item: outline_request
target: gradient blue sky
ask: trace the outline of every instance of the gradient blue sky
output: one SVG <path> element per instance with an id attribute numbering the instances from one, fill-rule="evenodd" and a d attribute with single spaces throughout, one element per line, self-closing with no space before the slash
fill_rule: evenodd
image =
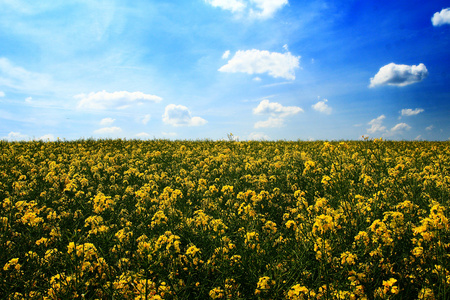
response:
<path id="1" fill-rule="evenodd" d="M 276 140 L 320 140 L 359 139 L 364 136 L 397 140 L 448 140 L 450 136 L 450 7 L 449 1 L 374 1 L 212 0 L 135 1 L 115 0 L 101 1 L 73 0 L 32 1 L 0 0 L 0 138 L 9 140 L 103 138 L 226 139 L 231 132 L 241 140 L 259 139 Z"/>

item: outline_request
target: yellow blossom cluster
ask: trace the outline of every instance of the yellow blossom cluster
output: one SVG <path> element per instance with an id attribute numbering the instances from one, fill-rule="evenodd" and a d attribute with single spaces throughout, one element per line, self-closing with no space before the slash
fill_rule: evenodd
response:
<path id="1" fill-rule="evenodd" d="M 315 299 L 450 299 L 450 142 L 396 142 L 376 140 L 329 142 L 276 142 L 129 140 L 116 140 L 0 142 L 0 265 L 1 269 L 0 292 L 2 299 Z"/>

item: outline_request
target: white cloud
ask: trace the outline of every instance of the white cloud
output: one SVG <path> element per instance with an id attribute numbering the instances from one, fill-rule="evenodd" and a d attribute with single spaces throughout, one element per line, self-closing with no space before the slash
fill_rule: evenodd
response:
<path id="1" fill-rule="evenodd" d="M 285 53 L 271 52 L 264 50 L 259 50 L 254 49 L 250 50 L 238 50 L 228 63 L 220 68 L 219 71 L 232 73 L 241 72 L 249 74 L 259 74 L 266 73 L 275 78 L 281 77 L 290 80 L 295 80 L 295 69 L 299 69 L 299 64 L 300 56 L 296 57 L 289 52 Z"/>
<path id="2" fill-rule="evenodd" d="M 21 140 L 25 140 L 29 138 L 27 135 L 21 134 L 20 132 L 16 132 L 10 131 L 12 132 L 9 132 L 6 138 L 8 140 L 13 140 L 17 141 Z"/>
<path id="3" fill-rule="evenodd" d="M 141 138 L 150 138 L 151 136 L 151 135 L 145 132 L 142 132 L 135 135 L 138 137 Z"/>
<path id="4" fill-rule="evenodd" d="M 249 134 L 248 139 L 249 140 L 257 140 L 255 141 L 262 140 L 270 140 L 270 137 L 267 135 L 263 133 L 257 132 L 253 132 Z"/>
<path id="5" fill-rule="evenodd" d="M 150 121 L 151 117 L 151 115 L 149 114 L 147 114 L 142 118 L 141 123 L 145 125 Z"/>
<path id="6" fill-rule="evenodd" d="M 262 100 L 257 107 L 253 109 L 253 113 L 256 114 L 260 115 L 264 114 L 268 114 L 274 117 L 282 118 L 291 115 L 297 114 L 304 111 L 303 110 L 303 109 L 299 107 L 295 106 L 284 106 L 279 103 L 275 102 L 270 102 L 270 101 L 266 99 L 267 100 Z"/>
<path id="7" fill-rule="evenodd" d="M 279 127 L 283 126 L 285 117 L 297 114 L 304 111 L 302 108 L 295 106 L 284 106 L 279 103 L 275 102 L 271 102 L 267 99 L 261 101 L 257 107 L 253 109 L 253 114 L 262 115 L 269 115 L 270 117 L 265 121 L 260 121 L 256 122 L 254 126 L 255 128 L 272 127 Z"/>
<path id="8" fill-rule="evenodd" d="M 5 97 L 5 93 L 2 91 L 0 91 L 0 97 Z"/>
<path id="9" fill-rule="evenodd" d="M 223 53 L 222 58 L 223 59 L 227 59 L 229 57 L 230 53 L 230 52 L 231 51 L 227 50 Z"/>
<path id="10" fill-rule="evenodd" d="M 370 79 L 370 83 L 369 87 L 373 87 L 385 85 L 401 86 L 405 86 L 411 84 L 422 81 L 424 79 L 428 76 L 428 71 L 423 63 L 418 64 L 420 65 L 398 65 L 394 63 L 391 63 L 382 67 L 381 67 L 379 71 L 374 77 Z"/>
<path id="11" fill-rule="evenodd" d="M 450 8 L 444 8 L 446 9 L 442 9 L 440 12 L 436 12 L 431 19 L 433 26 L 441 26 L 445 24 L 450 24 Z"/>
<path id="12" fill-rule="evenodd" d="M 318 101 L 316 104 L 312 105 L 312 108 L 317 111 L 326 114 L 331 114 L 332 110 L 333 109 L 326 104 L 326 102 L 329 100 L 325 99 L 322 101 Z"/>
<path id="13" fill-rule="evenodd" d="M 207 121 L 199 117 L 192 117 L 190 112 L 188 108 L 182 105 L 168 104 L 165 109 L 165 112 L 162 117 L 164 123 L 169 124 L 173 126 L 197 126 L 206 125 Z"/>
<path id="14" fill-rule="evenodd" d="M 418 114 L 424 111 L 424 109 L 418 108 L 417 108 L 413 110 L 411 109 L 402 109 L 401 112 L 401 116 L 413 116 Z"/>
<path id="15" fill-rule="evenodd" d="M 103 127 L 105 128 L 101 128 L 94 131 L 95 134 L 113 134 L 122 132 L 122 129 L 119 127 Z"/>
<path id="16" fill-rule="evenodd" d="M 80 99 L 78 104 L 78 108 L 85 109 L 100 109 L 114 108 L 118 109 L 127 107 L 132 103 L 144 103 L 141 101 L 159 102 L 163 99 L 158 96 L 147 94 L 140 92 L 117 91 L 111 93 L 104 91 L 98 92 L 92 92 L 87 95 L 85 94 L 79 94 L 73 97 Z"/>
<path id="17" fill-rule="evenodd" d="M 284 6 L 288 4 L 288 0 L 205 0 L 205 2 L 215 7 L 230 11 L 237 14 L 242 15 L 245 11 L 245 14 L 252 18 L 265 19 L 272 17 L 279 10 Z"/>
<path id="18" fill-rule="evenodd" d="M 381 115 L 375 119 L 373 119 L 367 124 L 372 126 L 368 129 L 367 130 L 368 133 L 375 133 L 379 131 L 382 132 L 386 130 L 386 127 L 381 125 L 383 124 L 382 123 L 385 118 L 385 116 L 383 115 Z"/>
<path id="19" fill-rule="evenodd" d="M 431 125 L 427 127 L 426 126 L 425 130 L 430 131 L 434 128 L 434 125 Z"/>
<path id="20" fill-rule="evenodd" d="M 54 135 L 52 134 L 47 134 L 42 136 L 37 140 L 46 141 L 54 141 L 55 139 Z"/>
<path id="21" fill-rule="evenodd" d="M 173 132 L 162 132 L 161 134 L 164 136 L 174 137 L 177 136 L 177 133 Z"/>
<path id="22" fill-rule="evenodd" d="M 0 56 L 0 85 L 6 86 L 14 89 L 21 90 L 33 91 L 37 90 L 41 90 L 50 86 L 51 82 L 50 76 L 43 74 L 31 72 L 21 67 L 16 66 L 12 63 L 6 58 Z"/>
<path id="23" fill-rule="evenodd" d="M 409 124 L 403 123 L 398 123 L 400 124 L 396 124 L 393 128 L 392 126 L 391 131 L 393 133 L 405 130 L 407 130 L 411 129 L 411 126 L 407 125 Z"/>
<path id="24" fill-rule="evenodd" d="M 214 7 L 218 7 L 225 10 L 229 10 L 233 12 L 239 12 L 245 9 L 246 8 L 246 4 L 241 0 L 205 0 L 205 2 L 213 6 Z"/>
<path id="25" fill-rule="evenodd" d="M 32 97 L 27 97 L 25 100 L 26 103 L 32 103 Z"/>
<path id="26" fill-rule="evenodd" d="M 105 118 L 100 121 L 100 125 L 105 126 L 112 125 L 115 121 L 115 119 L 109 118 Z"/>
<path id="27" fill-rule="evenodd" d="M 254 77 L 253 80 L 254 81 L 260 82 L 262 79 L 259 77 Z"/>
<path id="28" fill-rule="evenodd" d="M 254 128 L 264 128 L 271 127 L 269 128 L 278 127 L 282 127 L 284 123 L 283 119 L 281 118 L 279 118 L 269 117 L 269 119 L 265 121 L 259 121 L 255 123 Z"/>
<path id="29" fill-rule="evenodd" d="M 283 6 L 288 4 L 288 0 L 251 0 L 250 3 L 254 4 L 254 7 L 250 9 L 250 16 L 253 17 L 261 18 L 263 19 L 272 17 L 275 13 L 283 7 Z"/>

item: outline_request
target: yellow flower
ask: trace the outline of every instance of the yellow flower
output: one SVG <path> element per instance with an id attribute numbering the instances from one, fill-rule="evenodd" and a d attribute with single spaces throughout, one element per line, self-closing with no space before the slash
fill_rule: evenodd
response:
<path id="1" fill-rule="evenodd" d="M 290 288 L 287 294 L 287 298 L 290 300 L 299 300 L 308 299 L 308 288 L 305 287 L 300 284 L 296 284 Z"/>
<path id="2" fill-rule="evenodd" d="M 355 254 L 353 254 L 348 251 L 345 252 L 340 255 L 341 260 L 341 264 L 343 265 L 347 264 L 348 265 L 354 265 L 355 263 L 355 259 L 357 259 L 357 255 Z"/>
<path id="3" fill-rule="evenodd" d="M 7 271 L 10 270 L 11 267 L 14 267 L 16 269 L 20 269 L 21 265 L 19 264 L 18 263 L 19 259 L 18 258 L 14 258 L 10 260 L 4 265 L 3 270 Z"/>
<path id="4" fill-rule="evenodd" d="M 202 251 L 194 245 L 192 246 L 191 246 L 187 249 L 186 254 L 187 255 L 192 256 L 192 257 L 196 255 L 196 253 L 200 253 Z"/>
<path id="5" fill-rule="evenodd" d="M 225 296 L 224 291 L 223 289 L 219 287 L 216 287 L 211 290 L 210 289 L 209 296 L 213 299 L 220 299 L 224 297 Z"/>
<path id="6" fill-rule="evenodd" d="M 264 277 L 260 277 L 258 281 L 256 290 L 255 291 L 255 295 L 257 295 L 261 293 L 261 292 L 265 292 L 269 290 L 270 290 L 271 286 L 275 285 L 275 281 L 273 280 L 271 280 L 271 278 L 267 276 L 262 276 Z"/>

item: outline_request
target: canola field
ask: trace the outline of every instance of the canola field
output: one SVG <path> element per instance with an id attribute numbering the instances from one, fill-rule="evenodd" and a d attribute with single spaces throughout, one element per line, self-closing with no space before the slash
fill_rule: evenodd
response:
<path id="1" fill-rule="evenodd" d="M 0 299 L 368 299 L 450 299 L 450 230 L 449 226 L 450 182 L 450 142 L 395 142 L 379 140 L 336 142 L 299 142 L 175 141 L 160 140 L 146 141 L 119 140 L 0 142 Z"/>

